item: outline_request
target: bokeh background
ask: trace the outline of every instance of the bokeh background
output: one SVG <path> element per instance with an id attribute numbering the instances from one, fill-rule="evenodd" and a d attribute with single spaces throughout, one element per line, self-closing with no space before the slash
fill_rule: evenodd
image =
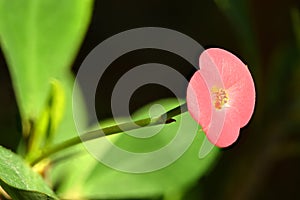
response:
<path id="1" fill-rule="evenodd" d="M 152 26 L 170 28 L 186 34 L 200 43 L 204 48 L 217 47 L 226 49 L 240 57 L 248 66 L 254 77 L 257 93 L 257 102 L 254 115 L 248 126 L 242 129 L 238 142 L 229 148 L 222 150 L 222 154 L 216 165 L 187 192 L 185 199 L 199 199 L 200 195 L 204 199 L 299 199 L 300 175 L 300 41 L 300 20 L 299 1 L 295 0 L 278 1 L 240 0 L 233 0 L 229 7 L 228 0 L 170 1 L 155 0 L 149 1 L 127 0 L 129 1 L 116 0 L 106 1 L 96 0 L 91 23 L 83 44 L 73 66 L 73 72 L 76 73 L 81 63 L 90 51 L 102 41 L 119 32 L 138 27 Z M 105 89 L 98 92 L 96 108 L 97 108 L 99 120 L 111 117 L 110 108 L 97 105 L 110 105 L 110 94 L 116 81 L 127 71 L 137 65 L 149 62 L 159 62 L 173 67 L 189 78 L 193 73 L 193 67 L 181 58 L 170 53 L 158 50 L 140 50 L 123 55 L 111 65 L 100 83 L 105 85 Z M 2 53 L 0 53 L 0 88 L 1 94 L 0 103 L 1 107 L 0 118 L 0 144 L 15 151 L 21 136 L 19 114 L 7 66 Z M 172 96 L 172 93 L 165 88 L 155 85 L 148 85 L 136 91 L 130 102 L 130 108 L 132 112 L 151 101 Z"/>

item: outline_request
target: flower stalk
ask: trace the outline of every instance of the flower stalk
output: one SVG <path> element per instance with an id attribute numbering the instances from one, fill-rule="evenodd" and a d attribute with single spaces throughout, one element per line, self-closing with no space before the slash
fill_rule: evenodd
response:
<path id="1" fill-rule="evenodd" d="M 92 131 L 87 132 L 79 136 L 72 138 L 61 143 L 44 150 L 37 156 L 28 161 L 32 166 L 54 154 L 73 146 L 74 146 L 83 142 L 99 138 L 106 136 L 120 133 L 140 128 L 147 126 L 153 126 L 163 124 L 168 124 L 177 121 L 173 117 L 177 116 L 187 111 L 187 104 L 183 104 L 170 110 L 163 114 L 158 117 L 151 118 L 151 117 L 138 120 L 130 122 L 127 122 L 115 125 Z"/>

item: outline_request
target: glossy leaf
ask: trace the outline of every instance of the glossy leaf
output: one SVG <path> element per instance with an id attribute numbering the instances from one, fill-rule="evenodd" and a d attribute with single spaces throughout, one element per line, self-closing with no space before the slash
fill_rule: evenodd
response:
<path id="1" fill-rule="evenodd" d="M 0 184 L 3 188 L 13 199 L 18 200 L 29 200 L 52 199 L 58 199 L 54 193 L 48 186 L 44 181 L 40 175 L 36 173 L 24 162 L 22 158 L 10 151 L 0 146 Z"/>

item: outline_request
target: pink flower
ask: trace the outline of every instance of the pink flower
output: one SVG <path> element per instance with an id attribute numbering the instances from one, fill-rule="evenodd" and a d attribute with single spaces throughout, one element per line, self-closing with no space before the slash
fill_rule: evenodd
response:
<path id="1" fill-rule="evenodd" d="M 248 123 L 254 111 L 255 99 L 255 89 L 253 80 L 249 71 L 246 65 L 234 55 L 227 51 L 217 48 L 211 48 L 206 50 L 200 55 L 199 62 L 200 69 L 194 74 L 189 83 L 187 91 L 187 102 L 188 110 L 193 118 L 201 125 L 209 141 L 219 147 L 227 147 L 236 141 L 238 137 L 240 129 Z"/>

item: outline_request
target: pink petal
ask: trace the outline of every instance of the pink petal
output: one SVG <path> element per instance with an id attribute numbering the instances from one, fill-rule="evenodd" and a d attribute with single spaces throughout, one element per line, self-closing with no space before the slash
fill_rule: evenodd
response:
<path id="1" fill-rule="evenodd" d="M 203 130 L 206 131 L 210 123 L 211 119 L 212 107 L 211 102 L 211 98 L 209 90 L 203 77 L 200 72 L 201 71 L 197 71 L 193 76 L 190 81 L 187 90 L 187 102 L 188 110 L 191 115 L 195 120 L 195 121 L 201 125 Z"/>
<path id="2" fill-rule="evenodd" d="M 254 111 L 255 99 L 255 91 L 253 82 L 249 81 L 245 76 L 245 78 L 235 84 L 229 88 L 227 90 L 230 97 L 229 103 L 231 107 L 232 108 L 236 108 L 238 111 L 240 119 L 240 127 L 244 127 L 249 121 Z"/>
<path id="3" fill-rule="evenodd" d="M 213 115 L 211 123 L 206 133 L 208 140 L 213 144 L 217 146 L 222 148 L 227 147 L 234 143 L 237 139 L 239 135 L 240 125 L 239 116 L 238 112 L 234 109 L 229 108 L 225 108 L 225 109 L 213 111 Z"/>
<path id="4" fill-rule="evenodd" d="M 206 83 L 208 86 L 208 87 L 210 91 L 212 87 L 224 88 L 223 78 L 220 71 L 219 67 L 219 63 L 216 63 L 215 61 L 215 57 L 213 56 L 211 56 L 211 51 L 207 50 L 206 50 L 200 55 L 199 60 L 200 72 L 204 78 Z"/>
<path id="5" fill-rule="evenodd" d="M 191 79 L 187 91 L 187 101 L 188 109 L 192 116 L 202 127 L 204 131 L 207 129 L 212 119 L 211 113 L 213 109 L 212 102 L 214 101 L 211 89 L 216 86 L 220 87 L 224 87 L 223 82 L 221 76 L 217 67 L 213 61 L 208 54 L 204 52 L 200 55 L 199 62 L 200 69 L 195 73 Z"/>
<path id="6" fill-rule="evenodd" d="M 200 70 L 196 72 L 190 81 L 187 92 L 187 101 L 188 109 L 194 119 L 201 125 L 206 134 L 209 141 L 219 147 L 227 147 L 236 141 L 238 137 L 240 128 L 246 125 L 250 119 L 253 113 L 255 101 L 255 89 L 253 80 L 247 67 L 234 55 L 224 50 L 216 48 L 212 48 L 207 50 L 206 50 L 200 55 L 199 62 Z M 228 103 L 220 109 L 215 108 L 212 103 L 215 97 L 212 93 L 212 89 L 213 87 L 225 89 L 229 97 Z"/>
<path id="7" fill-rule="evenodd" d="M 241 60 L 231 53 L 222 49 L 216 48 L 212 48 L 205 50 L 202 54 L 207 54 L 212 61 L 218 69 L 223 81 L 223 84 L 229 95 L 229 105 L 237 109 L 240 117 L 240 127 L 245 126 L 249 121 L 252 115 L 254 110 L 255 100 L 255 88 L 253 80 L 248 68 Z M 201 62 L 201 54 L 200 58 L 200 69 L 208 67 L 205 63 Z"/>
<path id="8" fill-rule="evenodd" d="M 238 137 L 240 127 L 239 114 L 236 109 L 232 108 L 225 108 L 221 110 L 217 110 L 212 107 L 211 100 L 211 94 L 206 82 L 203 77 L 200 70 L 195 73 L 191 79 L 188 86 L 187 93 L 187 103 L 188 109 L 191 115 L 202 127 L 207 136 L 209 141 L 213 144 L 219 147 L 226 147 L 230 145 L 236 141 Z"/>

